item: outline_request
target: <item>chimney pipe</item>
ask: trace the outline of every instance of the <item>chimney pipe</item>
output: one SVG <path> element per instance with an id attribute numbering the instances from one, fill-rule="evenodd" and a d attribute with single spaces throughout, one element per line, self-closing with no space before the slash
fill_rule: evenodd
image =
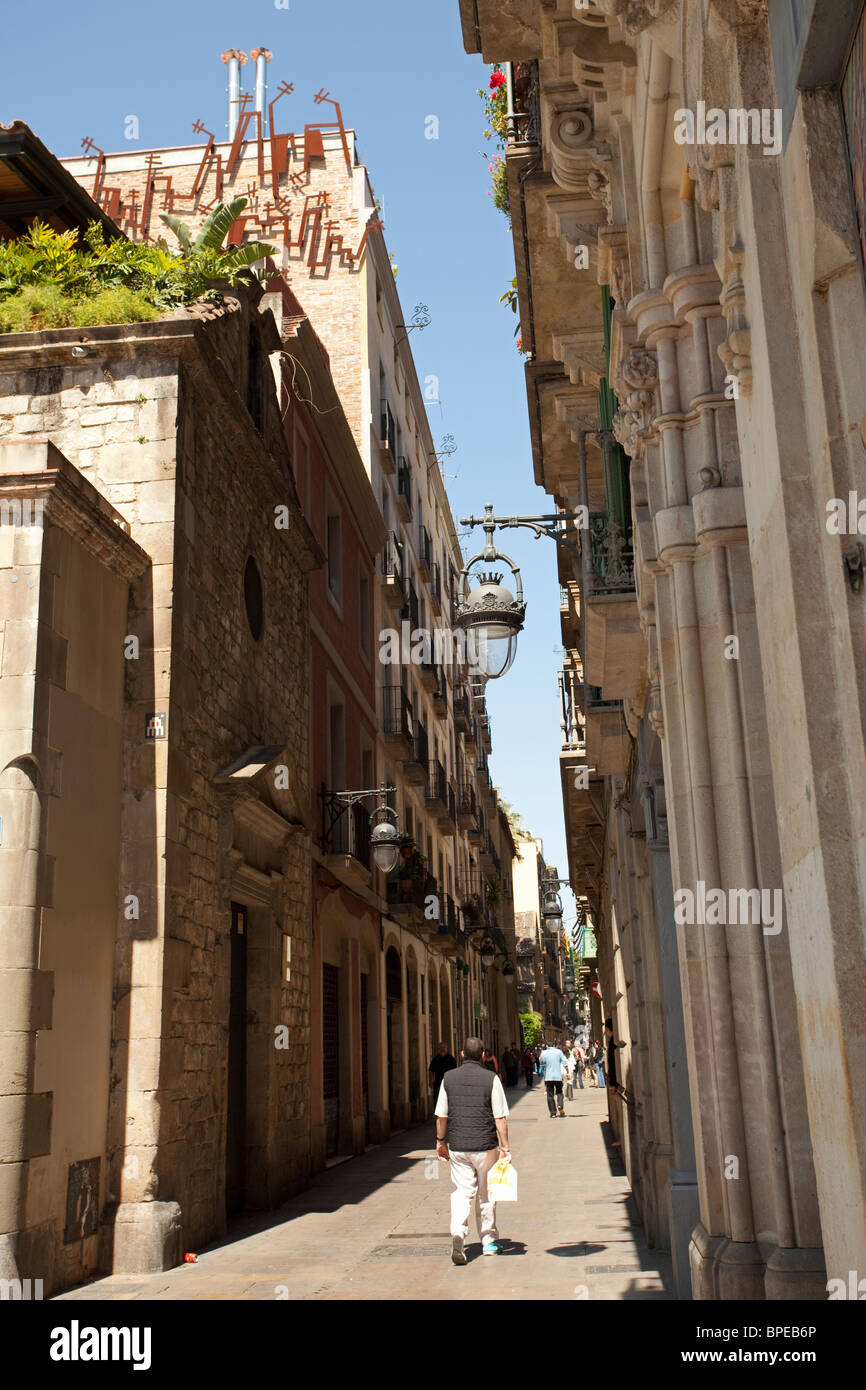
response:
<path id="1" fill-rule="evenodd" d="M 228 141 L 233 141 L 238 123 L 240 111 L 240 69 L 247 61 L 247 56 L 244 51 L 235 49 L 225 51 L 221 56 L 222 62 L 228 66 L 228 108 L 229 112 L 228 123 Z"/>
<path id="2" fill-rule="evenodd" d="M 256 64 L 256 70 L 254 110 L 262 114 L 262 132 L 264 135 L 265 117 L 265 106 L 267 86 L 267 77 L 266 66 L 273 58 L 272 52 L 259 46 L 251 51 L 250 57 Z"/>

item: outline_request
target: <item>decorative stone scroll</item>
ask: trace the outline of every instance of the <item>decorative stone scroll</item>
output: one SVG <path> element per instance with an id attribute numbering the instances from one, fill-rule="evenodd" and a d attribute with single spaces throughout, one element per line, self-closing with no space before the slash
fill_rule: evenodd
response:
<path id="1" fill-rule="evenodd" d="M 613 18 L 618 19 L 626 33 L 633 35 L 640 33 L 655 20 L 662 18 L 677 4 L 679 0 L 594 0 L 598 7 L 602 12 Z"/>

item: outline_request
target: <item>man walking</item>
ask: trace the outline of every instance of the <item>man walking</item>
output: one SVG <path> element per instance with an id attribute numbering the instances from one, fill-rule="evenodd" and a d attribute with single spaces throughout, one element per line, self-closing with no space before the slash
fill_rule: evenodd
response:
<path id="1" fill-rule="evenodd" d="M 564 1116 L 563 1097 L 563 1067 L 567 1067 L 567 1060 L 559 1047 L 554 1045 L 545 1048 L 539 1059 L 539 1065 L 546 1087 L 548 1107 L 550 1117 Z"/>
<path id="2" fill-rule="evenodd" d="M 456 1068 L 457 1064 L 455 1058 L 448 1052 L 447 1045 L 443 1042 L 439 1042 L 437 1054 L 432 1060 L 428 1069 L 433 1096 L 433 1104 L 434 1114 L 442 1079 L 446 1072 Z"/>
<path id="3" fill-rule="evenodd" d="M 532 1089 L 536 1065 L 534 1051 L 527 1046 L 524 1052 L 522 1062 L 527 1088 Z"/>
<path id="4" fill-rule="evenodd" d="M 451 1197 L 452 1262 L 458 1265 L 467 1264 L 464 1248 L 473 1204 L 484 1256 L 499 1254 L 494 1203 L 488 1196 L 487 1176 L 498 1159 L 509 1155 L 507 1122 L 508 1108 L 502 1083 L 496 1074 L 482 1066 L 483 1044 L 479 1038 L 468 1037 L 461 1052 L 462 1064 L 444 1075 L 436 1107 L 437 1155 L 442 1162 L 449 1159 L 454 1190 Z"/>

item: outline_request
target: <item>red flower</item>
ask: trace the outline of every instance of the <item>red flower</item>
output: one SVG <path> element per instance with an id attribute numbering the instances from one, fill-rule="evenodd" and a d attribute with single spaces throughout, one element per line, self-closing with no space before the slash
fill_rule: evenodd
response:
<path id="1" fill-rule="evenodd" d="M 500 71 L 494 71 L 491 76 L 489 85 L 491 90 L 495 92 L 495 91 L 506 83 L 506 79 L 505 74 Z"/>

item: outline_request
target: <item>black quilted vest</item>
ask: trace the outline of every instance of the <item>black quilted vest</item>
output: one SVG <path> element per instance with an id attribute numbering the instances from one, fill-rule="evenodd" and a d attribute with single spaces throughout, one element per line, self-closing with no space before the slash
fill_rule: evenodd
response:
<path id="1" fill-rule="evenodd" d="M 498 1147 L 498 1139 L 492 1111 L 491 1096 L 495 1075 L 477 1062 L 463 1061 L 460 1067 L 445 1074 L 442 1084 L 447 1094 L 448 1104 L 447 1142 L 450 1148 L 457 1151 L 484 1151 Z"/>

